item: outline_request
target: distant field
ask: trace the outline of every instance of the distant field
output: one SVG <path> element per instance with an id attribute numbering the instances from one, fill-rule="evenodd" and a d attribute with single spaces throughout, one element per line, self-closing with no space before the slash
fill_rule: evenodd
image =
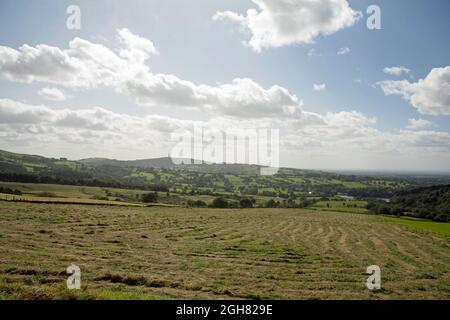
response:
<path id="1" fill-rule="evenodd" d="M 0 299 L 24 298 L 29 299 L 77 298 L 84 299 L 176 299 L 180 298 L 273 299 L 450 299 L 450 238 L 432 233 L 426 233 L 379 216 L 294 209 L 192 209 L 180 208 L 96 206 L 10 202 L 2 201 L 0 207 Z M 370 292 L 365 286 L 367 265 L 379 264 L 382 271 L 382 291 Z M 80 266 L 82 273 L 82 289 L 69 291 L 65 287 L 65 268 L 72 263 Z"/>
<path id="2" fill-rule="evenodd" d="M 8 200 L 51 203 L 68 203 L 77 204 L 106 205 L 135 206 L 172 206 L 176 204 L 164 203 L 155 203 L 151 204 L 137 203 L 136 198 L 150 191 L 128 189 L 110 188 L 95 187 L 49 184 L 18 183 L 16 182 L 0 182 L 0 187 L 5 187 L 19 190 L 25 194 L 19 196 L 0 193 L 0 200 Z M 41 196 L 42 193 L 52 193 L 52 197 Z"/>
<path id="3" fill-rule="evenodd" d="M 43 197 L 20 195 L 13 195 L 0 193 L 0 200 L 4 201 L 19 202 L 17 201 L 24 202 L 44 203 L 51 204 L 60 204 L 58 203 L 67 204 L 74 204 L 97 205 L 106 205 L 129 206 L 136 206 L 141 207 L 145 206 L 144 204 L 121 202 L 119 201 L 101 200 L 92 199 L 76 198 L 71 198 L 49 197 Z"/>
<path id="4" fill-rule="evenodd" d="M 132 202 L 143 194 L 147 193 L 150 191 L 128 189 L 97 187 L 50 184 L 41 184 L 14 182 L 4 182 L 0 181 L 0 187 L 4 187 L 19 190 L 24 193 L 24 196 L 36 196 L 43 192 L 53 193 L 57 197 L 61 198 L 84 199 L 92 199 L 96 197 L 105 197 L 112 201 L 119 199 L 124 202 Z M 182 195 L 171 192 L 172 196 L 178 196 L 178 200 L 172 201 L 172 199 L 165 197 L 166 192 L 159 192 L 161 202 L 176 204 L 180 204 L 180 202 L 184 202 L 188 199 L 193 200 L 201 200 L 207 203 L 211 203 L 215 197 L 210 195 Z M 274 199 L 280 201 L 284 200 L 282 198 L 261 196 L 257 195 L 252 197 L 256 200 L 256 205 L 263 206 L 270 199 Z M 232 195 L 232 192 L 222 192 L 221 194 L 226 195 L 224 194 Z"/>
<path id="5" fill-rule="evenodd" d="M 131 198 L 135 198 L 137 194 L 138 196 L 146 191 L 138 190 L 108 188 L 70 185 L 48 184 L 21 183 L 19 182 L 0 182 L 0 187 L 5 187 L 19 190 L 28 195 L 35 195 L 42 192 L 49 192 L 61 197 L 73 198 L 90 199 L 95 196 L 102 197 L 106 197 L 108 191 L 111 195 L 111 198 L 121 195 L 127 196 Z"/>

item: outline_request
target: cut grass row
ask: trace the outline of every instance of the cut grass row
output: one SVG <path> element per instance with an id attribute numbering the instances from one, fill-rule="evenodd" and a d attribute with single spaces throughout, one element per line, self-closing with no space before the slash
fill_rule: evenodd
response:
<path id="1" fill-rule="evenodd" d="M 55 298 L 132 299 L 140 297 L 147 299 L 203 298 L 252 299 L 450 299 L 450 244 L 448 238 L 435 236 L 376 216 L 295 209 L 210 209 L 121 207 L 117 206 L 54 205 L 13 202 L 1 202 L 0 229 L 0 298 Z M 82 273 L 82 290 L 69 292 L 64 288 L 66 267 L 73 263 L 81 267 Z M 382 291 L 373 292 L 366 289 L 366 267 L 373 264 L 380 265 L 382 272 Z"/>

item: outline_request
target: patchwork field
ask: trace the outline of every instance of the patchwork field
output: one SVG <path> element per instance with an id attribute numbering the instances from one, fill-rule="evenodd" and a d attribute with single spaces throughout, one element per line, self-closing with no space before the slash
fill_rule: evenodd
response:
<path id="1" fill-rule="evenodd" d="M 52 197 L 41 196 L 37 197 L 37 196 L 16 195 L 6 194 L 0 193 L 0 200 L 4 201 L 19 202 L 47 203 L 48 204 L 60 204 L 58 203 L 67 204 L 97 205 L 132 206 L 137 206 L 141 207 L 146 206 L 142 204 L 130 203 L 117 201 L 103 200 L 92 199 L 80 198 L 65 198 L 52 196 Z M 161 204 L 153 204 L 156 205 L 163 205 Z"/>
<path id="2" fill-rule="evenodd" d="M 84 205 L 45 204 L 0 201 L 0 299 L 64 299 L 69 298 L 92 299 L 177 299 L 181 298 L 264 299 L 400 299 L 450 299 L 450 238 L 443 235 L 411 227 L 390 219 L 370 215 L 295 209 L 199 209 L 152 207 L 91 206 Z M 372 292 L 365 288 L 367 266 L 376 264 L 382 268 L 382 290 Z M 82 290 L 67 290 L 65 270 L 72 262 L 81 268 Z"/>

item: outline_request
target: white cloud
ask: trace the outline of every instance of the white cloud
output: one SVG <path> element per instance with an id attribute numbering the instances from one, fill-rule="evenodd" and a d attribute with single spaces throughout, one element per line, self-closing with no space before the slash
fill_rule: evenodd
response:
<path id="1" fill-rule="evenodd" d="M 125 28 L 118 31 L 118 35 L 119 39 L 125 44 L 126 48 L 121 50 L 120 55 L 125 58 L 131 61 L 136 61 L 139 63 L 143 63 L 150 55 L 154 55 L 159 54 L 155 47 L 152 41 L 134 34 Z"/>
<path id="2" fill-rule="evenodd" d="M 345 55 L 349 53 L 350 53 L 351 50 L 349 49 L 351 48 L 345 47 L 341 48 L 340 48 L 337 53 L 339 55 Z"/>
<path id="3" fill-rule="evenodd" d="M 81 75 L 81 68 L 79 60 L 72 58 L 65 52 L 57 48 L 41 44 L 34 47 L 26 45 L 21 46 L 18 51 L 8 47 L 0 46 L 0 70 L 3 76 L 12 80 L 25 82 L 40 81 L 52 83 L 68 83 L 75 82 L 76 77 Z"/>
<path id="4" fill-rule="evenodd" d="M 313 89 L 316 91 L 324 91 L 326 88 L 326 84 L 313 84 Z"/>
<path id="5" fill-rule="evenodd" d="M 372 127 L 377 121 L 356 111 L 320 114 L 303 111 L 300 118 L 287 118 L 241 119 L 225 117 L 217 117 L 203 121 L 183 120 L 154 115 L 150 115 L 142 117 L 116 113 L 101 107 L 95 107 L 73 110 L 65 108 L 53 108 L 43 105 L 31 105 L 8 99 L 0 99 L 0 147 L 18 151 L 25 150 L 34 150 L 29 152 L 76 158 L 95 156 L 103 156 L 122 159 L 144 158 L 166 154 L 176 142 L 171 140 L 171 134 L 179 129 L 189 129 L 195 124 L 203 127 L 207 130 L 224 130 L 236 132 L 242 130 L 258 128 L 282 128 L 280 147 L 282 152 L 293 151 L 296 159 L 309 159 L 308 166 L 319 165 L 333 167 L 339 158 L 345 166 L 362 164 L 354 161 L 355 156 L 360 160 L 375 159 L 386 164 L 384 168 L 391 168 L 390 162 L 398 156 L 428 161 L 428 165 L 438 163 L 450 158 L 450 136 L 448 132 L 403 130 L 390 132 L 384 132 Z M 287 159 L 281 157 L 282 163 Z"/>
<path id="6" fill-rule="evenodd" d="M 230 83 L 214 87 L 206 85 L 196 85 L 189 81 L 182 80 L 172 75 L 144 73 L 137 77 L 122 83 L 122 90 L 135 97 L 138 104 L 151 106 L 168 105 L 183 107 L 193 107 L 208 111 L 214 114 L 220 114 L 237 117 L 250 118 L 257 118 L 274 116 L 279 117 L 295 116 L 301 113 L 302 101 L 292 94 L 285 88 L 275 85 L 267 89 L 250 79 L 235 79 Z"/>
<path id="7" fill-rule="evenodd" d="M 423 119 L 418 119 L 410 118 L 412 119 L 408 119 L 408 124 L 406 128 L 411 130 L 415 130 L 428 128 L 433 126 L 433 123 L 430 121 Z"/>
<path id="8" fill-rule="evenodd" d="M 168 137 L 175 130 L 188 127 L 196 123 L 212 128 L 237 129 L 261 127 L 280 128 L 284 131 L 282 142 L 284 148 L 295 148 L 297 157 L 318 156 L 311 161 L 328 161 L 331 167 L 334 160 L 349 155 L 363 154 L 374 158 L 381 157 L 388 164 L 393 154 L 409 154 L 417 158 L 426 154 L 439 159 L 449 159 L 450 138 L 448 133 L 428 130 L 403 130 L 391 132 L 383 132 L 374 128 L 375 120 L 355 111 L 320 114 L 303 110 L 302 100 L 281 86 L 275 85 L 265 87 L 249 78 L 238 78 L 221 85 L 195 84 L 171 74 L 153 73 L 145 62 L 157 52 L 153 44 L 123 28 L 117 32 L 122 46 L 113 49 L 78 38 L 72 39 L 67 50 L 42 44 L 35 47 L 24 45 L 17 50 L 7 47 L 0 47 L 0 72 L 2 76 L 14 81 L 48 83 L 78 89 L 106 86 L 133 97 L 139 105 L 193 108 L 210 113 L 213 118 L 206 121 L 181 120 L 153 115 L 141 117 L 115 113 L 100 107 L 73 110 L 65 108 L 53 109 L 47 106 L 26 104 L 11 100 L 0 99 L 0 148 L 25 145 L 57 155 L 59 150 L 67 150 L 62 154 L 77 157 L 98 155 L 119 158 L 127 157 L 134 158 L 147 157 L 158 149 L 165 155 L 170 145 Z M 422 110 L 442 113 L 448 110 L 448 67 L 433 69 L 426 78 L 413 84 L 406 80 L 379 82 L 386 94 L 399 94 Z M 347 156 L 347 164 L 355 163 Z"/>
<path id="9" fill-rule="evenodd" d="M 399 76 L 403 74 L 408 74 L 411 70 L 405 67 L 399 66 L 401 67 L 385 67 L 383 70 L 383 72 L 389 74 Z"/>
<path id="10" fill-rule="evenodd" d="M 386 95 L 400 95 L 422 114 L 433 115 L 450 115 L 450 66 L 440 68 L 433 68 L 425 79 L 421 79 L 417 82 L 412 83 L 407 80 L 396 81 L 392 80 L 385 80 L 377 83 L 382 89 Z"/>
<path id="11" fill-rule="evenodd" d="M 56 101 L 62 101 L 66 100 L 66 97 L 62 91 L 56 88 L 54 88 L 44 87 L 38 91 L 38 95 L 44 98 L 44 99 Z"/>
<path id="12" fill-rule="evenodd" d="M 71 88 L 88 88 L 100 86 L 107 86 L 133 97 L 139 105 L 166 107 L 177 107 L 194 108 L 214 114 L 248 118 L 300 116 L 302 101 L 286 89 L 277 85 L 266 88 L 249 78 L 235 78 L 230 83 L 213 86 L 204 84 L 195 84 L 188 80 L 184 80 L 172 74 L 152 73 L 145 63 L 149 57 L 157 52 L 152 42 L 133 34 L 127 29 L 118 30 L 118 36 L 123 46 L 116 52 L 107 47 L 79 38 L 73 39 L 66 50 L 41 44 L 35 47 L 24 45 L 18 51 L 7 47 L 0 47 L 0 70 L 5 78 L 16 81 L 29 82 L 35 81 L 62 85 Z"/>
<path id="13" fill-rule="evenodd" d="M 250 9 L 244 15 L 229 11 L 219 11 L 213 17 L 214 20 L 229 20 L 237 23 L 250 31 L 252 35 L 251 39 L 245 44 L 258 52 L 265 48 L 270 48 L 296 44 L 312 43 L 314 39 L 321 35 L 326 36 L 334 33 L 344 28 L 352 26 L 362 16 L 361 12 L 356 11 L 351 8 L 346 0 L 298 0 L 294 1 L 290 0 L 251 0 L 258 6 L 258 10 Z"/>
<path id="14" fill-rule="evenodd" d="M 44 44 L 40 44 L 34 47 L 25 44 L 17 50 L 0 45 L 0 70 L 3 77 L 11 80 L 29 83 L 35 81 L 62 85 L 70 87 L 94 87 L 100 85 L 117 85 L 121 78 L 127 78 L 133 77 L 134 73 L 144 67 L 143 63 L 152 54 L 156 54 L 156 50 L 151 41 L 132 34 L 128 29 L 120 29 L 117 36 L 124 47 L 117 53 L 103 45 L 94 43 L 77 37 L 70 41 L 68 50 Z"/>

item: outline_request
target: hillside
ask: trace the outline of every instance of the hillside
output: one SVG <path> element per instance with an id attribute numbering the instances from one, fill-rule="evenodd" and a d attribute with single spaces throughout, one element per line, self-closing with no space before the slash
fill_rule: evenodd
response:
<path id="1" fill-rule="evenodd" d="M 129 167 L 152 168 L 174 168 L 175 165 L 171 158 L 167 157 L 161 157 L 163 158 L 147 159 L 139 160 L 125 161 L 103 158 L 91 158 L 79 160 L 79 162 L 88 165 L 100 166 L 105 165 L 121 167 Z"/>
<path id="2" fill-rule="evenodd" d="M 382 214 L 408 215 L 420 218 L 431 219 L 437 221 L 450 221 L 450 185 L 446 185 L 444 186 L 437 186 L 418 188 L 417 189 L 401 191 L 391 199 L 390 203 L 383 203 L 377 202 L 370 205 L 371 212 Z"/>
<path id="3" fill-rule="evenodd" d="M 297 198 L 305 196 L 331 197 L 337 195 L 344 195 L 358 197 L 371 197 L 390 198 L 397 192 L 423 186 L 450 183 L 450 178 L 443 176 L 416 177 L 412 176 L 376 177 L 349 175 L 326 172 L 288 168 L 281 168 L 275 176 L 259 176 L 259 166 L 243 164 L 191 164 L 189 159 L 177 159 L 178 164 L 173 163 L 170 158 L 165 158 L 125 161 L 102 158 L 93 158 L 76 161 L 13 153 L 0 150 L 0 181 L 65 184 L 138 189 L 160 191 L 168 191 L 180 193 L 213 195 L 219 192 L 224 193 L 287 198 Z"/>

